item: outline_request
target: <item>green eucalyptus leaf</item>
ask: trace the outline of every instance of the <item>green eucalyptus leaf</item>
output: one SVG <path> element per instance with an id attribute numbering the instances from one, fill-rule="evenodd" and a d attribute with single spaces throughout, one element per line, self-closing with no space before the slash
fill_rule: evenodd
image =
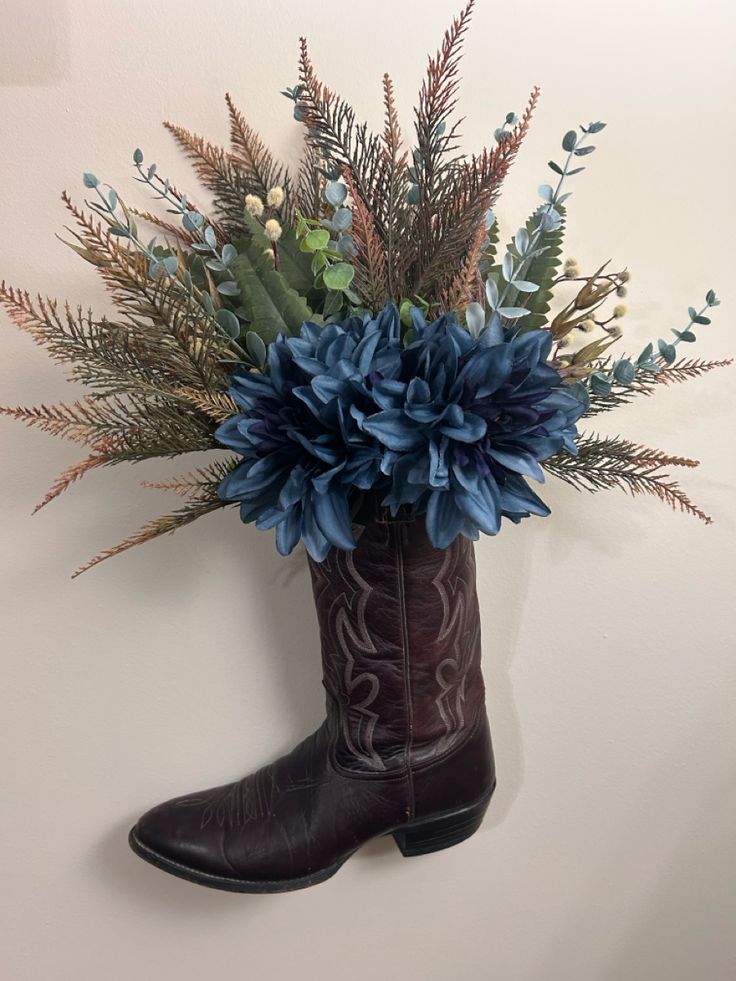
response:
<path id="1" fill-rule="evenodd" d="M 328 230 L 324 228 L 318 228 L 311 231 L 302 239 L 300 248 L 304 251 L 309 252 L 318 252 L 327 248 L 330 238 L 330 234 Z"/>
<path id="2" fill-rule="evenodd" d="M 355 270 L 353 266 L 347 263 L 341 262 L 334 264 L 324 271 L 323 276 L 323 280 L 326 287 L 330 290 L 334 290 L 339 291 L 347 289 L 351 284 L 355 275 Z"/>

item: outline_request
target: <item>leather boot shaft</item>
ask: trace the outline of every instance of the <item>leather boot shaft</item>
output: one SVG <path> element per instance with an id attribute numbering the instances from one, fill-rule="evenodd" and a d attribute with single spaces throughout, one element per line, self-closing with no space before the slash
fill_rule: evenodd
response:
<path id="1" fill-rule="evenodd" d="M 350 772 L 377 772 L 408 771 L 453 752 L 485 718 L 484 688 L 481 670 L 480 621 L 476 588 L 475 560 L 472 542 L 461 536 L 447 549 L 441 550 L 431 546 L 423 520 L 374 520 L 355 527 L 359 544 L 351 553 L 333 549 L 321 564 L 309 560 L 321 636 L 325 686 L 328 693 L 328 714 L 334 726 L 336 763 Z"/>

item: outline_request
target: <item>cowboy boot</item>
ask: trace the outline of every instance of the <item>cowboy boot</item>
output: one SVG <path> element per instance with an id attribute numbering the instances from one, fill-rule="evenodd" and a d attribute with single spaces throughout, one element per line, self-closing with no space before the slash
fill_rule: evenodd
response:
<path id="1" fill-rule="evenodd" d="M 305 887 L 328 879 L 365 841 L 391 833 L 405 857 L 436 851 L 467 839 L 480 825 L 496 782 L 480 661 L 480 627 L 472 542 L 461 536 L 445 551 L 432 547 L 423 522 L 390 519 L 357 524 L 358 544 L 354 551 L 331 550 L 323 563 L 309 562 L 321 635 L 327 718 L 320 728 L 284 757 L 237 782 L 172 800 L 148 811 L 131 831 L 129 844 L 138 855 L 163 870 L 204 885 L 239 892 L 279 892 Z"/>

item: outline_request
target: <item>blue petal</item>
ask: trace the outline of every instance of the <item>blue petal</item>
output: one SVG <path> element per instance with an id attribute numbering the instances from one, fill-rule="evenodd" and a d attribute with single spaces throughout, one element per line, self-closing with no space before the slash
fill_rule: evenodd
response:
<path id="1" fill-rule="evenodd" d="M 512 472 L 532 477 L 542 483 L 545 478 L 542 469 L 537 461 L 531 454 L 515 449 L 503 449 L 492 445 L 488 451 L 489 455 L 504 467 Z"/>
<path id="2" fill-rule="evenodd" d="M 440 432 L 450 438 L 463 443 L 474 443 L 481 439 L 485 434 L 487 429 L 487 424 L 486 420 L 479 416 L 472 413 L 465 413 L 460 425 L 454 426 L 444 424 L 438 427 Z"/>
<path id="3" fill-rule="evenodd" d="M 409 451 L 421 445 L 425 439 L 420 430 L 415 427 L 401 410 L 385 410 L 366 417 L 362 420 L 361 427 L 364 431 L 375 437 L 389 449 Z"/>
<path id="4" fill-rule="evenodd" d="M 286 555 L 290 554 L 299 542 L 301 534 L 301 509 L 293 508 L 287 512 L 284 520 L 276 527 L 276 543 L 277 549 L 281 555 Z"/>
<path id="5" fill-rule="evenodd" d="M 430 494 L 427 506 L 426 525 L 429 538 L 434 547 L 440 549 L 447 548 L 461 532 L 464 522 L 463 516 L 457 507 L 452 492 L 448 491 L 435 491 Z"/>
<path id="6" fill-rule="evenodd" d="M 315 519 L 311 493 L 305 499 L 304 503 L 302 525 L 302 537 L 309 555 L 317 562 L 322 562 L 332 546 L 320 529 Z"/>
<path id="7" fill-rule="evenodd" d="M 459 488 L 453 491 L 457 504 L 458 509 L 476 526 L 485 533 L 491 535 L 497 534 L 500 529 L 501 521 L 501 497 L 497 484 L 491 475 L 480 481 L 477 487 L 473 492 Z"/>
<path id="8" fill-rule="evenodd" d="M 315 493 L 311 495 L 315 519 L 320 530 L 327 540 L 337 547 L 346 550 L 352 550 L 357 546 L 352 532 L 352 525 L 347 498 L 343 492 L 331 490 L 326 493 Z"/>
<path id="9" fill-rule="evenodd" d="M 215 438 L 224 446 L 234 450 L 239 450 L 243 445 L 244 441 L 238 430 L 238 423 L 243 417 L 239 415 L 235 415 L 230 417 L 217 428 L 214 433 Z"/>

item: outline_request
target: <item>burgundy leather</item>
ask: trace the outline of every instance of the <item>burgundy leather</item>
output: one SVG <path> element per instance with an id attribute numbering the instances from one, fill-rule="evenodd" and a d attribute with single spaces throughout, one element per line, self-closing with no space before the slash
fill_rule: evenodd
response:
<path id="1" fill-rule="evenodd" d="M 322 564 L 309 561 L 321 635 L 327 717 L 322 726 L 287 755 L 239 781 L 165 802 L 146 813 L 133 830 L 130 841 L 141 856 L 170 871 L 226 888 L 252 883 L 266 891 L 332 870 L 368 839 L 441 812 L 473 804 L 490 793 L 496 781 L 480 664 L 480 629 L 472 542 L 460 537 L 447 551 L 432 548 L 422 521 L 374 520 L 355 526 L 359 544 L 352 553 L 333 549 Z"/>

